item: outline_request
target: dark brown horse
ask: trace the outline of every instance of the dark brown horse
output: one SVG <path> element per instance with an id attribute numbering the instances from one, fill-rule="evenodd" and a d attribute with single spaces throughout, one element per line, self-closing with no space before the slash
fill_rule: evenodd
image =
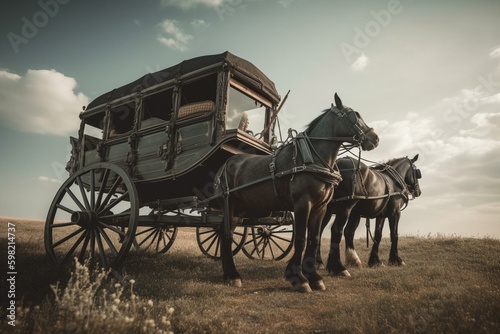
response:
<path id="1" fill-rule="evenodd" d="M 419 158 L 417 154 L 412 160 L 406 157 L 391 160 L 386 163 L 370 167 L 360 162 L 358 167 L 358 161 L 349 157 L 338 159 L 337 163 L 343 179 L 335 191 L 334 199 L 328 206 L 321 228 L 322 233 L 334 212 L 336 216 L 331 231 L 331 243 L 327 266 L 327 270 L 334 275 L 351 276 L 340 260 L 340 242 L 344 231 L 346 246 L 346 264 L 361 266 L 361 262 L 354 249 L 353 237 L 360 221 L 361 217 L 376 218 L 376 227 L 375 238 L 369 262 L 369 267 L 381 263 L 378 254 L 378 246 L 380 241 L 385 218 L 389 219 L 391 234 L 391 247 L 389 259 L 389 265 L 403 265 L 404 263 L 398 254 L 398 226 L 402 210 L 407 204 L 410 196 L 417 197 L 421 194 L 418 180 L 422 175 L 413 163 Z M 318 248 L 317 263 L 322 264 L 321 256 Z"/>
<path id="2" fill-rule="evenodd" d="M 306 130 L 290 140 L 271 156 L 243 154 L 231 157 L 218 172 L 215 179 L 215 194 L 223 196 L 224 217 L 224 236 L 222 240 L 222 261 L 225 281 L 232 285 L 241 286 L 241 278 L 235 266 L 231 250 L 232 232 L 239 217 L 264 216 L 274 211 L 293 211 L 295 216 L 295 251 L 286 268 L 285 276 L 292 284 L 294 290 L 308 292 L 312 289 L 325 290 L 322 278 L 316 271 L 315 257 L 320 235 L 320 227 L 327 205 L 332 199 L 334 187 L 340 181 L 340 174 L 335 168 L 335 163 L 339 149 L 343 142 L 359 145 L 365 150 L 373 150 L 378 144 L 378 137 L 372 128 L 368 127 L 358 113 L 343 105 L 339 97 L 335 93 L 335 105 L 324 111 L 321 115 L 311 122 Z M 305 248 L 304 260 L 302 257 Z"/>

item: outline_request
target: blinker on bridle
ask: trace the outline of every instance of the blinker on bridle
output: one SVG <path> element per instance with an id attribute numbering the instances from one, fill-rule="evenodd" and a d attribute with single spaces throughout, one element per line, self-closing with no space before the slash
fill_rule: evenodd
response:
<path id="1" fill-rule="evenodd" d="M 345 107 L 341 110 L 332 104 L 331 103 L 331 108 L 330 110 L 338 116 L 344 123 L 346 118 L 347 119 L 355 133 L 354 133 L 353 137 L 353 141 L 357 143 L 360 143 L 365 140 L 366 136 L 366 134 L 372 130 L 374 129 L 372 127 L 368 127 L 366 131 L 363 131 L 359 125 L 359 118 L 354 111 L 354 110 Z M 354 123 L 347 114 L 349 113 L 343 110 L 347 110 L 350 112 L 354 113 L 356 120 Z"/>

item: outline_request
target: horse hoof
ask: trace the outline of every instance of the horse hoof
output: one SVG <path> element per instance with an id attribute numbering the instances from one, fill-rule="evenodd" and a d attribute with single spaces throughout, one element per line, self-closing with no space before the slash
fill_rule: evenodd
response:
<path id="1" fill-rule="evenodd" d="M 297 286 L 295 286 L 294 285 L 293 290 L 301 293 L 309 293 L 313 291 L 307 282 L 304 282 Z"/>
<path id="2" fill-rule="evenodd" d="M 237 279 L 229 279 L 226 281 L 229 286 L 235 287 L 239 288 L 242 287 L 242 282 L 240 278 L 235 278 Z"/>
<path id="3" fill-rule="evenodd" d="M 321 291 L 325 291 L 326 289 L 326 287 L 322 279 L 311 284 L 310 285 L 312 289 L 312 290 Z"/>
<path id="4" fill-rule="evenodd" d="M 406 266 L 405 262 L 401 261 L 402 262 L 396 261 L 392 262 L 389 262 L 388 265 L 391 266 Z"/>
<path id="5" fill-rule="evenodd" d="M 331 275 L 334 276 L 347 277 L 351 277 L 351 274 L 347 271 L 349 270 L 342 270 L 344 271 L 336 272 L 331 272 Z"/>

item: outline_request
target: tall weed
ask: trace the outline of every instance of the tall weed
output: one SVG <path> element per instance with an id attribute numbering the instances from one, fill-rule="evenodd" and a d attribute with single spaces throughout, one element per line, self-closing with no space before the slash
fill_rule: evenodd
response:
<path id="1" fill-rule="evenodd" d="M 75 268 L 66 286 L 62 288 L 60 282 L 52 286 L 53 298 L 48 300 L 40 307 L 18 307 L 15 331 L 21 332 L 46 333 L 172 333 L 171 319 L 174 312 L 173 308 L 161 305 L 151 300 L 141 299 L 134 291 L 135 280 L 126 278 L 118 280 L 109 276 L 110 272 L 102 269 L 91 270 L 88 263 L 80 264 L 75 258 Z"/>

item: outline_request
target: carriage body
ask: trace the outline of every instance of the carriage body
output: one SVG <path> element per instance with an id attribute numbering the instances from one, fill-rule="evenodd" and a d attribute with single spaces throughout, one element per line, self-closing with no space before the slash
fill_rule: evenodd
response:
<path id="1" fill-rule="evenodd" d="M 92 101 L 81 115 L 81 125 L 78 138 L 71 138 L 73 147 L 72 156 L 67 169 L 71 174 L 82 168 L 98 162 L 110 162 L 126 170 L 136 185 L 141 203 L 165 199 L 179 198 L 192 195 L 202 199 L 211 195 L 209 189 L 215 173 L 224 161 L 232 155 L 240 153 L 271 154 L 273 135 L 270 121 L 280 99 L 272 81 L 253 65 L 245 60 L 226 52 L 222 54 L 195 58 L 158 72 L 147 75 L 131 83 L 104 94 Z M 266 128 L 270 129 L 260 138 L 256 138 Z"/>
<path id="2" fill-rule="evenodd" d="M 222 228 L 223 216 L 217 202 L 207 200 L 212 196 L 215 173 L 234 154 L 247 153 L 262 155 L 272 154 L 276 139 L 273 124 L 281 100 L 273 82 L 253 64 L 228 52 L 193 58 L 163 70 L 148 74 L 128 84 L 101 95 L 91 102 L 80 115 L 81 123 L 77 137 L 71 137 L 72 152 L 66 167 L 70 175 L 57 193 L 49 209 L 45 227 L 45 246 L 47 253 L 58 268 L 74 257 L 81 261 L 91 257 L 105 267 L 118 267 L 131 248 L 148 249 L 157 253 L 164 253 L 171 247 L 179 227 L 196 227 L 198 244 L 203 253 L 211 257 L 220 257 L 219 239 Z M 277 212 L 271 217 L 243 218 L 233 252 L 243 249 L 248 257 L 264 257 L 263 247 L 270 247 L 268 240 L 274 231 L 288 235 L 276 258 L 280 259 L 290 251 L 293 240 L 293 229 L 287 228 L 294 222 L 289 213 Z M 244 244 L 248 234 L 252 238 L 245 249 Z"/>

